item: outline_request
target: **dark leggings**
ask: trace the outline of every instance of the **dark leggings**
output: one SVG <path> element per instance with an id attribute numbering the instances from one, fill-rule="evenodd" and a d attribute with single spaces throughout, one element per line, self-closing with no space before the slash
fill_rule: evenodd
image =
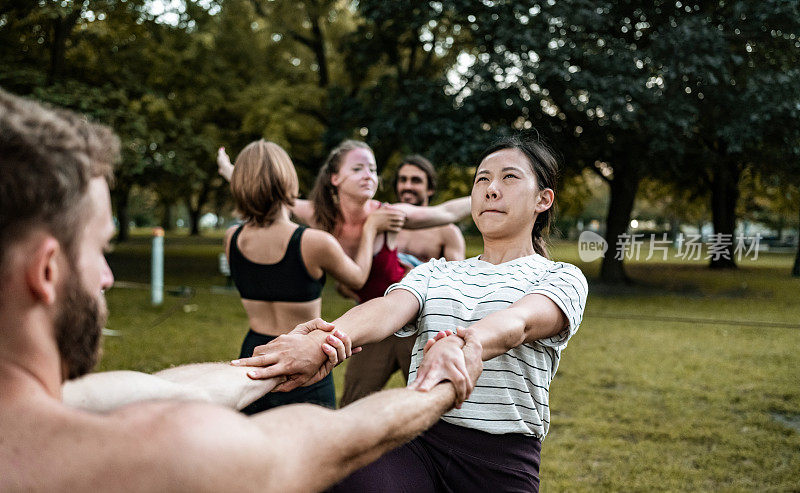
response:
<path id="1" fill-rule="evenodd" d="M 311 403 L 335 409 L 335 389 L 332 374 L 328 375 L 318 382 L 307 387 L 303 387 L 287 392 L 269 392 L 240 411 L 247 415 L 251 415 L 280 406 L 295 403 Z M 249 330 L 242 345 L 239 358 L 251 357 L 255 347 L 266 344 L 277 337 L 262 334 Z"/>
<path id="2" fill-rule="evenodd" d="M 541 442 L 534 437 L 517 434 L 496 435 L 451 424 L 440 420 L 426 432 L 407 444 L 391 451 L 374 462 L 355 472 L 333 487 L 329 492 L 431 493 L 498 492 L 537 492 L 539 485 L 539 469 Z"/>

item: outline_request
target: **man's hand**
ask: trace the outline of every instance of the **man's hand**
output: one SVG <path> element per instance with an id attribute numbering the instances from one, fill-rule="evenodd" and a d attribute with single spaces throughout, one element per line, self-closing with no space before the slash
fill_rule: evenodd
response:
<path id="1" fill-rule="evenodd" d="M 415 380 L 409 387 L 416 390 L 427 391 L 442 381 L 450 381 L 456 390 L 456 407 L 459 408 L 471 393 L 482 370 L 482 348 L 479 342 L 472 332 L 459 326 L 454 334 L 451 330 L 441 331 L 432 339 L 427 342 L 423 350 L 424 356 Z"/>
<path id="2" fill-rule="evenodd" d="M 317 373 L 304 383 L 300 384 L 303 386 L 309 386 L 321 380 L 331 372 L 333 368 L 346 359 L 362 350 L 361 346 L 352 348 L 352 344 L 348 335 L 335 329 L 333 325 L 320 319 L 316 319 L 299 325 L 288 334 L 305 335 L 315 331 L 333 331 L 329 334 L 325 335 L 325 342 L 321 344 L 321 348 L 329 358 L 324 365 L 319 369 Z M 297 387 L 293 385 L 293 379 L 291 375 L 285 383 L 277 386 L 275 391 L 289 391 Z M 301 380 L 302 376 L 297 374 L 297 380 Z"/>
<path id="3" fill-rule="evenodd" d="M 224 147 L 220 147 L 218 150 L 217 160 L 218 168 L 218 173 L 224 178 L 228 181 L 230 181 L 232 176 L 234 166 L 231 162 L 229 157 L 226 152 Z"/>
<path id="4" fill-rule="evenodd" d="M 334 326 L 321 319 L 315 319 L 298 326 L 288 334 L 281 335 L 269 343 L 255 348 L 252 357 L 231 361 L 234 366 L 257 366 L 247 373 L 251 379 L 262 379 L 283 376 L 288 380 L 274 389 L 278 391 L 289 391 L 301 386 L 315 383 L 325 377 L 335 365 L 347 358 L 354 352 L 358 352 L 361 348 L 352 349 L 350 340 L 345 333 L 334 330 Z"/>

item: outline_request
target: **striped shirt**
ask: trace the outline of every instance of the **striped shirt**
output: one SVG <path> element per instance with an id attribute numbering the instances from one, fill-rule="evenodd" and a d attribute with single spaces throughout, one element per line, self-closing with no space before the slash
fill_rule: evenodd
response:
<path id="1" fill-rule="evenodd" d="M 528 294 L 541 294 L 554 301 L 568 318 L 569 326 L 554 336 L 523 344 L 487 361 L 472 393 L 461 409 L 454 409 L 443 415 L 443 419 L 450 423 L 495 434 L 516 433 L 535 436 L 541 440 L 546 436 L 550 424 L 549 386 L 557 370 L 561 353 L 580 325 L 588 292 L 587 283 L 581 271 L 573 265 L 549 260 L 536 254 L 495 265 L 475 257 L 462 261 L 433 260 L 415 268 L 400 282 L 392 285 L 387 290 L 403 289 L 413 294 L 421 305 L 415 322 L 397 332 L 398 336 L 417 336 L 411 359 L 409 382 L 413 382 L 422 359 L 425 342 L 442 330 L 471 325 L 496 311 L 504 309 Z"/>

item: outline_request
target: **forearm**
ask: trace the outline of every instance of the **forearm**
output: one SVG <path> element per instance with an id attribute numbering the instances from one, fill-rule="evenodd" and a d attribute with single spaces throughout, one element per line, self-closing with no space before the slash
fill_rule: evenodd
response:
<path id="1" fill-rule="evenodd" d="M 62 390 L 63 399 L 66 404 L 85 410 L 97 412 L 107 412 L 132 403 L 153 400 L 189 400 L 213 403 L 236 409 L 243 408 L 268 392 L 277 384 L 277 379 L 253 380 L 247 377 L 248 368 L 234 367 L 225 363 L 202 363 L 175 367 L 153 374 L 129 371 L 100 372 L 87 375 L 79 379 L 65 383 Z"/>
<path id="2" fill-rule="evenodd" d="M 459 221 L 470 215 L 471 207 L 471 201 L 470 197 L 463 197 L 448 201 L 438 205 L 426 207 L 406 204 L 395 204 L 394 206 L 400 208 L 406 212 L 406 221 L 403 228 L 410 229 L 414 229 L 425 228 L 444 225 Z"/>
<path id="3" fill-rule="evenodd" d="M 291 447 L 284 448 L 280 455 L 281 464 L 275 464 L 272 470 L 279 471 L 280 478 L 273 478 L 274 483 L 285 485 L 285 491 L 318 491 L 342 479 L 357 469 L 366 465 L 390 450 L 408 441 L 431 426 L 442 414 L 453 406 L 455 392 L 451 384 L 444 383 L 427 392 L 420 392 L 407 389 L 395 389 L 379 392 L 358 401 L 336 412 L 309 405 L 293 406 L 264 413 L 257 418 L 274 443 L 292 443 Z M 314 474 L 308 474 L 309 464 L 313 464 Z"/>
<path id="4" fill-rule="evenodd" d="M 62 397 L 65 404 L 81 409 L 94 412 L 108 412 L 132 403 L 150 400 L 165 399 L 193 400 L 210 402 L 210 397 L 206 394 L 195 389 L 177 384 L 149 374 L 130 371 L 115 371 L 89 374 L 79 379 L 66 382 L 62 388 Z"/>
<path id="5" fill-rule="evenodd" d="M 372 227 L 366 225 L 362 231 L 360 243 L 354 260 L 360 271 L 355 283 L 350 284 L 349 287 L 353 289 L 359 289 L 364 286 L 369 276 L 372 264 L 374 243 L 376 235 L 376 230 Z"/>
<path id="6" fill-rule="evenodd" d="M 488 360 L 520 345 L 555 335 L 567 325 L 566 317 L 554 302 L 545 296 L 538 294 L 530 294 L 515 303 L 508 308 L 492 313 L 478 322 L 470 326 L 468 330 L 472 331 L 480 342 L 483 348 L 483 361 Z"/>
<path id="7" fill-rule="evenodd" d="M 512 313 L 508 313 L 504 310 L 491 314 L 466 329 L 472 332 L 480 343 L 483 349 L 481 360 L 486 361 L 504 353 L 511 349 L 520 345 L 525 342 L 525 327 L 524 320 Z"/>
<path id="8" fill-rule="evenodd" d="M 205 396 L 204 400 L 234 409 L 242 409 L 270 391 L 284 379 L 274 379 L 256 380 L 250 379 L 247 375 L 248 368 L 234 367 L 227 363 L 198 363 L 171 368 L 158 372 L 154 376 L 184 388 L 186 393 L 197 392 Z"/>
<path id="9" fill-rule="evenodd" d="M 349 336 L 354 346 L 358 346 L 381 341 L 403 327 L 407 322 L 406 317 L 402 316 L 403 306 L 396 297 L 379 297 L 356 306 L 332 322 L 335 327 Z"/>
<path id="10" fill-rule="evenodd" d="M 451 223 L 459 221 L 470 215 L 471 211 L 471 198 L 468 196 L 455 199 L 452 199 L 437 206 L 437 207 L 441 207 L 445 214 L 449 219 L 448 223 Z"/>

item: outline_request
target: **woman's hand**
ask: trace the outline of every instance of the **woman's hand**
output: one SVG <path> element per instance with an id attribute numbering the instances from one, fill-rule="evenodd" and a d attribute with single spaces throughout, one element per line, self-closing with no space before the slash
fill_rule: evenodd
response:
<path id="1" fill-rule="evenodd" d="M 368 217 L 364 226 L 365 230 L 369 229 L 377 233 L 385 231 L 397 232 L 401 230 L 405 222 L 405 213 L 396 207 L 387 205 L 379 208 L 372 212 Z"/>
<path id="2" fill-rule="evenodd" d="M 451 330 L 442 331 L 427 342 L 423 350 L 424 356 L 415 380 L 409 387 L 416 390 L 427 391 L 442 381 L 450 381 L 456 389 L 456 407 L 460 408 L 464 401 L 469 397 L 482 370 L 482 347 L 472 331 L 458 326 L 455 333 Z"/>
<path id="3" fill-rule="evenodd" d="M 230 159 L 226 152 L 224 147 L 220 147 L 218 150 L 217 159 L 218 169 L 218 173 L 224 178 L 228 181 L 232 180 L 231 179 L 234 167 L 230 160 Z"/>

